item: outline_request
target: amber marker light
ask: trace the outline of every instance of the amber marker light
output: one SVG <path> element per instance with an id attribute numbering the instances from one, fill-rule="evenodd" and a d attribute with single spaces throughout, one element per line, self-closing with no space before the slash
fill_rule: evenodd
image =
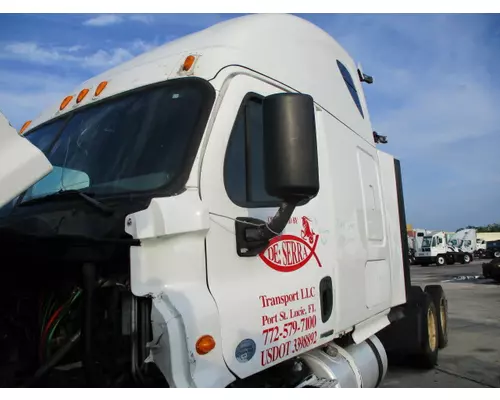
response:
<path id="1" fill-rule="evenodd" d="M 189 71 L 192 67 L 194 63 L 195 59 L 195 56 L 191 55 L 189 55 L 185 60 L 183 64 L 183 70 L 185 71 Z"/>
<path id="2" fill-rule="evenodd" d="M 21 128 L 19 132 L 20 135 L 22 135 L 30 125 L 32 121 L 30 120 L 28 121 L 26 121 Z"/>
<path id="3" fill-rule="evenodd" d="M 107 81 L 102 81 L 97 87 L 94 95 L 95 97 L 99 96 L 106 87 L 108 83 Z"/>
<path id="4" fill-rule="evenodd" d="M 67 96 L 62 102 L 60 106 L 60 109 L 61 111 L 64 110 L 71 101 L 73 98 L 73 96 Z"/>
<path id="5" fill-rule="evenodd" d="M 77 104 L 81 102 L 86 96 L 89 92 L 89 89 L 84 88 L 86 89 L 81 90 L 76 100 Z"/>
<path id="6" fill-rule="evenodd" d="M 203 355 L 207 354 L 215 348 L 216 343 L 213 337 L 209 335 L 205 335 L 201 337 L 200 337 L 196 343 L 196 350 L 198 354 Z"/>

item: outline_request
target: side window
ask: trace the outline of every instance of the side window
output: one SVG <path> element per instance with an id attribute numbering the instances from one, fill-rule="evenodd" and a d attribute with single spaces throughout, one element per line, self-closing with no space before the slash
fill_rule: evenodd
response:
<path id="1" fill-rule="evenodd" d="M 438 244 L 442 244 L 443 243 L 443 239 L 440 237 L 438 237 Z"/>
<path id="2" fill-rule="evenodd" d="M 345 66 L 341 62 L 337 60 L 337 64 L 346 85 L 362 117 L 364 118 L 364 116 L 361 105 L 359 97 L 355 87 L 354 82 L 349 72 Z"/>
<path id="3" fill-rule="evenodd" d="M 280 200 L 267 194 L 265 187 L 263 148 L 263 121 L 262 98 L 252 94 L 244 99 L 239 111 L 229 139 L 224 162 L 224 182 L 229 198 L 238 206 L 246 208 L 269 207 L 277 207 L 281 204 Z"/>
<path id="4" fill-rule="evenodd" d="M 433 237 L 431 247 L 435 247 L 436 245 L 436 237 Z"/>

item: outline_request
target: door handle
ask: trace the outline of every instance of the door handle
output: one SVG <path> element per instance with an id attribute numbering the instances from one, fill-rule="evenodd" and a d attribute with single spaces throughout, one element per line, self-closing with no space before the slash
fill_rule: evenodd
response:
<path id="1" fill-rule="evenodd" d="M 333 286 L 331 277 L 327 276 L 320 281 L 319 289 L 320 295 L 321 318 L 323 323 L 327 322 L 331 316 L 333 309 Z"/>

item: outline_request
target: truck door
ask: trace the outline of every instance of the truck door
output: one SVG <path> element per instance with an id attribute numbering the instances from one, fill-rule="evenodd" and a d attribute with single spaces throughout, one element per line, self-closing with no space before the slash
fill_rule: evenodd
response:
<path id="1" fill-rule="evenodd" d="M 296 208 L 282 235 L 272 240 L 270 246 L 258 256 L 239 257 L 236 250 L 235 217 L 253 217 L 267 222 L 276 214 L 280 201 L 267 195 L 264 185 L 262 149 L 263 144 L 262 97 L 284 90 L 248 76 L 239 74 L 231 80 L 225 92 L 210 135 L 202 163 L 201 180 L 201 198 L 209 208 L 211 221 L 206 243 L 208 286 L 217 304 L 221 323 L 222 348 L 225 361 L 234 374 L 243 378 L 332 339 L 334 331 L 333 313 L 334 283 L 331 278 L 333 267 L 322 239 L 326 230 L 328 204 L 324 203 L 321 194 L 306 204 Z M 318 133 L 318 149 L 324 148 L 323 136 Z M 320 170 L 326 161 L 320 154 Z M 320 118 L 317 118 L 318 132 L 321 128 Z"/>
<path id="2" fill-rule="evenodd" d="M 445 235 L 443 234 L 439 234 L 436 238 L 438 250 L 440 252 L 446 252 L 446 246 Z"/>

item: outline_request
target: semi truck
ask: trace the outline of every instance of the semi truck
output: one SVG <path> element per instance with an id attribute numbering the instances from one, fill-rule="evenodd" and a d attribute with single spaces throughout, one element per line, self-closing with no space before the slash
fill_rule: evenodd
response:
<path id="1" fill-rule="evenodd" d="M 422 229 L 415 229 L 411 228 L 413 229 L 407 230 L 408 238 L 409 254 L 410 264 L 414 264 L 417 251 L 421 248 L 424 236 L 430 234 L 431 232 L 430 230 Z"/>
<path id="2" fill-rule="evenodd" d="M 386 140 L 373 132 L 362 84 L 373 82 L 333 37 L 311 23 L 292 15 L 250 15 L 227 21 L 160 46 L 84 82 L 17 132 L 5 121 L 1 128 L 0 161 L 0 233 L 4 255 L 3 278 L 0 282 L 0 386 L 44 387 L 289 387 L 298 388 L 379 387 L 391 360 L 434 369 L 440 349 L 447 345 L 447 299 L 440 285 L 422 287 L 411 284 L 400 161 L 378 148 Z"/>
<path id="3" fill-rule="evenodd" d="M 409 239 L 409 244 L 414 249 L 412 250 L 417 251 L 421 248 L 424 236 L 429 235 L 432 231 L 425 229 L 412 229 L 409 231 L 407 231 Z"/>
<path id="4" fill-rule="evenodd" d="M 438 267 L 447 264 L 451 265 L 457 262 L 464 264 L 470 263 L 473 259 L 477 244 L 476 239 L 476 229 L 463 229 L 451 235 L 443 231 L 433 231 L 430 235 L 425 236 L 420 251 L 416 252 L 415 263 L 424 266 L 435 263 Z"/>

